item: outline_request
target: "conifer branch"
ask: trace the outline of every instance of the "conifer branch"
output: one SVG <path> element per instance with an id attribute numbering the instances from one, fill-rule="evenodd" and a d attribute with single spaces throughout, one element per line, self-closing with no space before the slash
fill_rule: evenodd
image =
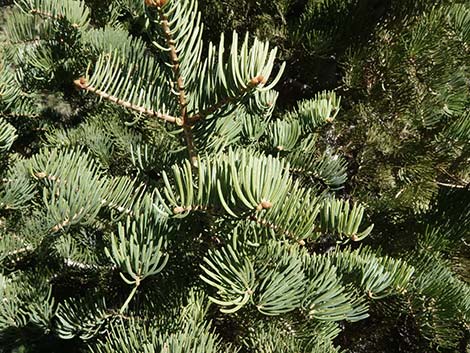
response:
<path id="1" fill-rule="evenodd" d="M 54 20 L 60 20 L 64 18 L 65 16 L 61 14 L 57 15 L 55 15 L 52 13 L 47 12 L 36 9 L 33 9 L 29 12 L 33 15 L 38 15 L 42 17 L 47 18 Z M 72 27 L 76 28 L 80 27 L 80 25 L 76 23 L 72 23 Z"/>
<path id="2" fill-rule="evenodd" d="M 134 212 L 132 209 L 123 207 L 123 206 L 116 204 L 112 202 L 108 202 L 106 199 L 102 199 L 101 202 L 103 205 L 115 210 L 116 210 L 120 213 L 123 213 L 130 216 L 134 216 Z"/>
<path id="3" fill-rule="evenodd" d="M 89 264 L 85 263 L 69 258 L 65 258 L 63 263 L 66 267 L 78 270 L 87 270 L 91 271 L 104 270 L 115 271 L 119 268 L 118 267 L 114 265 L 105 265 Z"/>
<path id="4" fill-rule="evenodd" d="M 207 212 L 212 210 L 207 206 L 201 205 L 196 205 L 194 206 L 178 206 L 173 209 L 173 213 L 176 215 L 185 213 L 190 212 L 203 211 Z"/>
<path id="5" fill-rule="evenodd" d="M 7 42 L 7 44 L 12 45 L 38 45 L 41 43 L 42 39 L 38 37 L 34 38 L 21 41 L 14 41 Z"/>
<path id="6" fill-rule="evenodd" d="M 228 96 L 201 112 L 195 114 L 189 118 L 190 123 L 193 124 L 198 121 L 201 120 L 227 105 L 239 100 L 249 92 L 253 89 L 260 84 L 266 84 L 266 79 L 262 76 L 258 76 L 251 79 L 247 87 L 243 88 L 237 95 L 233 96 Z"/>
<path id="7" fill-rule="evenodd" d="M 29 12 L 34 15 L 38 15 L 42 17 L 50 18 L 51 19 L 58 20 L 64 17 L 62 16 L 55 16 L 54 14 L 46 12 L 44 12 L 40 10 L 36 9 L 33 9 Z"/>
<path id="8" fill-rule="evenodd" d="M 470 185 L 470 184 L 463 185 L 455 184 L 446 183 L 440 182 L 436 182 L 437 185 L 451 188 L 464 189 L 468 188 Z"/>
<path id="9" fill-rule="evenodd" d="M 268 221 L 262 218 L 258 217 L 254 215 L 250 215 L 248 218 L 249 220 L 254 222 L 264 227 L 269 228 L 281 234 L 286 236 L 291 239 L 296 241 L 301 245 L 305 245 L 305 241 L 301 239 L 300 240 L 291 232 L 287 230 L 283 229 L 279 226 Z"/>
<path id="10" fill-rule="evenodd" d="M 21 254 L 30 252 L 34 250 L 32 246 L 29 245 L 22 248 L 6 253 L 4 256 L 5 257 L 17 256 Z"/>
<path id="11" fill-rule="evenodd" d="M 76 261 L 69 258 L 66 258 L 64 261 L 64 265 L 70 268 L 72 268 L 82 270 L 98 270 L 100 266 L 87 264 L 80 262 Z"/>
<path id="12" fill-rule="evenodd" d="M 57 224 L 51 229 L 54 233 L 65 230 L 66 226 L 67 227 L 74 221 L 83 215 L 84 211 L 84 209 L 82 208 L 76 213 L 71 217 L 73 218 L 67 218 L 61 222 Z"/>
<path id="13" fill-rule="evenodd" d="M 178 121 L 182 126 L 186 142 L 191 163 L 193 166 L 197 166 L 197 156 L 195 151 L 193 134 L 188 115 L 187 108 L 187 101 L 184 83 L 184 79 L 180 71 L 180 61 L 176 49 L 174 40 L 172 36 L 168 19 L 161 8 L 165 4 L 164 0 L 157 3 L 162 28 L 169 50 L 170 48 L 169 54 L 172 68 L 178 92 L 180 109 L 181 121 Z"/>
<path id="14" fill-rule="evenodd" d="M 142 107 L 138 106 L 127 101 L 124 101 L 118 98 L 100 90 L 93 86 L 88 84 L 85 78 L 81 78 L 73 82 L 78 88 L 86 90 L 91 92 L 101 97 L 125 108 L 133 110 L 139 113 L 151 116 L 156 117 L 167 122 L 173 123 L 177 123 L 178 119 L 172 116 L 166 114 Z"/>
<path id="15" fill-rule="evenodd" d="M 0 116 L 14 118 L 28 118 L 35 119 L 40 117 L 42 115 L 33 113 L 30 114 L 26 113 L 8 112 L 2 112 L 1 111 Z"/>
<path id="16" fill-rule="evenodd" d="M 470 181 L 462 180 L 448 172 L 447 170 L 443 168 L 439 168 L 440 171 L 445 174 L 456 183 L 450 184 L 452 183 L 448 183 L 436 181 L 436 185 L 447 187 L 461 189 L 465 189 L 469 187 L 470 187 Z"/>

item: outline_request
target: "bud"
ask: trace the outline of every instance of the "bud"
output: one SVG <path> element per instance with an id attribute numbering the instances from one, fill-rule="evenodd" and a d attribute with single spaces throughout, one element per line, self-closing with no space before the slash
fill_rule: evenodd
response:
<path id="1" fill-rule="evenodd" d="M 44 172 L 39 172 L 35 173 L 35 176 L 39 179 L 43 179 L 47 177 L 47 174 Z"/>
<path id="2" fill-rule="evenodd" d="M 74 81 L 74 84 L 78 87 L 82 89 L 86 88 L 87 80 L 85 77 L 82 77 Z"/>
<path id="3" fill-rule="evenodd" d="M 145 0 L 145 2 L 146 6 L 151 7 L 160 7 L 160 8 L 164 6 L 168 1 L 169 0 Z"/>
<path id="4" fill-rule="evenodd" d="M 269 209 L 273 207 L 272 203 L 268 201 L 265 200 L 263 201 L 259 204 L 257 205 L 256 210 L 258 211 L 262 211 L 264 209 Z"/>
<path id="5" fill-rule="evenodd" d="M 185 212 L 185 209 L 183 207 L 179 206 L 178 206 L 173 209 L 173 213 L 176 215 L 181 214 Z"/>
<path id="6" fill-rule="evenodd" d="M 357 242 L 359 239 L 360 238 L 356 235 L 358 234 L 353 234 L 351 237 L 352 241 Z"/>
<path id="7" fill-rule="evenodd" d="M 264 210 L 265 209 L 269 209 L 273 207 L 272 203 L 268 201 L 262 201 L 261 204 Z"/>
<path id="8" fill-rule="evenodd" d="M 250 85 L 252 86 L 256 86 L 260 84 L 265 84 L 267 82 L 264 76 L 260 75 L 256 77 L 255 77 L 250 80 Z"/>

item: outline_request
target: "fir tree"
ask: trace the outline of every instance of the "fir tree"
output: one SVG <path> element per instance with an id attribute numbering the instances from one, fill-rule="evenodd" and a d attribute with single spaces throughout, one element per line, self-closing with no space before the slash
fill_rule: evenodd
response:
<path id="1" fill-rule="evenodd" d="M 284 114 L 273 115 L 277 94 L 273 89 L 283 72 L 283 65 L 276 65 L 276 49 L 248 35 L 242 39 L 234 32 L 229 41 L 222 35 L 216 45 L 203 42 L 203 27 L 196 2 L 189 0 L 115 0 L 107 8 L 96 2 L 45 0 L 21 0 L 8 10 L 0 69 L 1 152 L 4 168 L 0 199 L 2 216 L 0 292 L 0 341 L 5 352 L 21 349 L 28 351 L 148 352 L 340 352 L 333 342 L 344 322 L 356 322 L 367 317 L 369 308 L 382 301 L 387 307 L 415 313 L 428 338 L 444 348 L 454 349 L 468 328 L 469 286 L 445 271 L 446 259 L 438 255 L 446 249 L 432 228 L 423 237 L 423 248 L 435 246 L 435 262 L 427 252 L 406 261 L 382 255 L 378 250 L 357 244 L 371 234 L 373 227 L 363 220 L 365 207 L 336 193 L 347 181 L 347 162 L 320 139 L 320 132 L 335 122 L 341 103 L 335 92 L 323 91 Z M 441 225 L 440 229 L 454 235 L 458 230 Z"/>
<path id="2" fill-rule="evenodd" d="M 462 330 L 452 307 L 455 303 L 461 312 L 468 312 L 467 301 L 455 293 L 466 293 L 467 289 L 453 290 L 449 283 L 457 283 L 468 289 L 468 276 L 468 243 L 470 226 L 468 222 L 469 182 L 468 78 L 468 35 L 470 26 L 468 4 L 458 1 L 376 1 L 372 0 L 302 1 L 281 1 L 282 17 L 267 4 L 244 1 L 231 3 L 223 1 L 224 13 L 232 13 L 240 19 L 229 24 L 242 29 L 242 13 L 229 10 L 237 6 L 250 10 L 254 20 L 247 23 L 250 30 L 275 41 L 283 47 L 282 53 L 288 62 L 288 89 L 294 81 L 300 89 L 294 95 L 312 96 L 309 87 L 333 87 L 343 97 L 343 107 L 333 125 L 334 132 L 327 135 L 329 147 L 347 157 L 350 177 L 344 190 L 368 204 L 370 218 L 377 226 L 366 242 L 396 256 L 405 256 L 426 279 L 435 278 L 433 287 L 440 287 L 445 292 L 433 293 L 423 288 L 425 282 L 417 281 L 415 289 L 424 300 L 414 302 L 412 309 L 408 308 L 395 324 L 407 323 L 409 330 L 394 334 L 414 339 L 421 334 L 438 346 L 465 351 L 468 341 L 467 329 Z M 390 320 L 389 311 L 378 308 L 374 313 L 377 330 L 383 330 L 379 318 Z M 358 350 L 365 346 L 364 341 L 375 339 L 385 341 L 387 337 L 375 338 L 365 333 L 357 334 Z M 444 303 L 439 298 L 453 298 L 454 304 Z M 342 337 L 341 342 L 347 342 L 348 337 Z M 369 329 L 370 321 L 362 326 Z M 282 96 L 283 103 L 291 101 Z M 409 315 L 414 312 L 422 312 L 418 315 Z M 357 330 L 352 326 L 348 333 Z"/>

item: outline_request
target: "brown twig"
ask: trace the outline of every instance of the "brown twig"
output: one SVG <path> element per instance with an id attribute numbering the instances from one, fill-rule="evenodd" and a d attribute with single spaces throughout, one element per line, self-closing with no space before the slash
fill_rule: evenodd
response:
<path id="1" fill-rule="evenodd" d="M 301 246 L 305 245 L 305 241 L 303 239 L 299 239 L 291 232 L 282 228 L 281 227 L 270 222 L 262 218 L 258 217 L 254 215 L 250 215 L 248 218 L 249 220 L 254 222 L 264 227 L 269 228 L 280 234 L 284 235 L 291 239 L 297 241 Z"/>
<path id="2" fill-rule="evenodd" d="M 46 17 L 57 20 L 63 18 L 63 16 L 55 16 L 51 13 L 41 11 L 36 9 L 33 9 L 29 12 L 34 15 L 38 15 L 44 17 Z"/>
<path id="3" fill-rule="evenodd" d="M 175 215 L 182 214 L 187 212 L 196 211 L 208 211 L 211 209 L 207 206 L 199 205 L 196 205 L 192 206 L 177 206 L 173 208 L 173 212 Z"/>
<path id="4" fill-rule="evenodd" d="M 180 110 L 181 120 L 180 120 L 183 130 L 191 163 L 193 166 L 197 166 L 197 155 L 195 151 L 193 134 L 189 119 L 187 108 L 187 102 L 183 76 L 180 71 L 180 63 L 173 38 L 172 38 L 168 20 L 161 7 L 158 7 L 162 29 L 165 35 L 166 41 L 169 48 L 170 49 L 169 54 L 173 72 L 174 74 L 178 91 Z"/>
<path id="5" fill-rule="evenodd" d="M 9 45 L 39 45 L 43 39 L 36 37 L 36 38 L 13 42 L 13 41 L 8 42 Z"/>
<path id="6" fill-rule="evenodd" d="M 95 87 L 88 84 L 85 78 L 81 78 L 74 81 L 74 84 L 81 89 L 83 89 L 94 93 L 104 99 L 108 100 L 121 106 L 135 111 L 140 113 L 159 118 L 160 119 L 172 123 L 177 123 L 178 119 L 172 116 L 136 105 L 130 102 L 122 100 L 105 92 L 100 90 Z"/>
<path id="7" fill-rule="evenodd" d="M 51 13 L 41 11 L 37 9 L 33 9 L 29 12 L 32 13 L 30 14 L 37 15 L 55 20 L 60 20 L 64 18 L 64 15 L 60 14 L 59 15 L 55 15 Z M 74 28 L 78 28 L 80 27 L 79 24 L 75 23 L 73 23 L 70 25 Z"/>

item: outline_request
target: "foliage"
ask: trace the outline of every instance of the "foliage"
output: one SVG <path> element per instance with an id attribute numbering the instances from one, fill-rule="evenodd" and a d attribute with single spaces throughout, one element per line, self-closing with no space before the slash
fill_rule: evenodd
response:
<path id="1" fill-rule="evenodd" d="M 340 149 L 337 143 L 347 137 L 347 113 L 392 111 L 388 105 L 407 85 L 387 86 L 393 97 L 355 105 L 342 114 L 339 93 L 327 90 L 306 98 L 284 113 L 274 108 L 279 94 L 274 90 L 284 70 L 279 55 L 291 63 L 295 53 L 285 43 L 304 43 L 306 52 L 319 41 L 344 44 L 345 33 L 358 26 L 354 21 L 341 25 L 331 13 L 332 9 L 348 13 L 356 2 L 349 1 L 253 3 L 245 10 L 260 13 L 249 26 L 264 39 L 268 34 L 255 21 L 270 21 L 261 10 L 262 6 L 286 27 L 299 26 L 296 32 L 286 31 L 274 39 L 282 51 L 249 34 L 226 33 L 208 43 L 206 36 L 196 0 L 115 0 L 104 5 L 96 1 L 19 0 L 7 10 L 0 61 L 0 150 L 4 167 L 0 192 L 0 351 L 153 352 L 340 352 L 336 340 L 343 327 L 365 319 L 380 305 L 413 318 L 429 345 L 452 351 L 468 336 L 468 285 L 450 269 L 453 250 L 448 244 L 458 233 L 468 236 L 468 209 L 462 206 L 452 224 L 444 222 L 451 218 L 440 208 L 438 182 L 429 176 L 423 179 L 434 187 L 432 192 L 409 193 L 399 202 L 419 214 L 425 212 L 430 227 L 419 236 L 413 251 L 399 259 L 357 242 L 381 236 L 367 220 L 367 203 L 381 209 L 374 190 L 368 193 L 348 185 L 348 154 L 355 146 Z M 408 33 L 396 46 L 389 45 L 390 81 L 410 68 L 397 65 L 404 53 L 411 53 L 423 72 L 415 71 L 416 77 L 429 73 L 439 78 L 425 83 L 411 80 L 409 91 L 419 105 L 401 104 L 404 124 L 419 123 L 425 137 L 432 130 L 434 153 L 420 155 L 398 174 L 404 184 L 424 181 L 412 175 L 433 172 L 436 160 L 445 165 L 452 157 L 460 161 L 451 171 L 466 181 L 467 125 L 465 50 L 456 45 L 467 40 L 468 8 L 459 5 L 436 8 L 406 22 Z M 346 69 L 347 98 L 376 92 L 358 89 L 358 65 Z M 380 43 L 352 53 L 350 63 L 362 62 L 370 50 L 380 56 Z M 364 175 L 355 171 L 353 183 L 383 172 L 379 168 Z M 309 11 L 290 24 L 286 15 L 303 8 Z M 358 113 L 358 124 L 367 123 L 365 134 L 379 128 Z M 373 34 L 401 32 L 387 22 Z M 445 55 L 451 55 L 462 69 L 446 66 Z M 442 35 L 449 36 L 448 46 L 432 47 Z M 424 40 L 421 35 L 432 24 L 437 32 Z M 329 28 L 322 27 L 321 18 L 337 21 Z M 366 204 L 343 191 L 355 190 Z M 417 1 L 415 13 L 428 7 Z M 367 29 L 382 17 L 373 15 Z M 400 14 L 400 7 L 390 6 L 392 14 Z M 390 199 L 383 199 L 389 208 L 396 207 Z M 420 135 L 410 136 L 410 148 Z M 354 144 L 357 129 L 349 131 Z M 429 158 L 418 168 L 421 155 Z M 420 120 L 409 109 L 421 111 Z M 223 16 L 230 28 L 231 15 Z M 447 149 L 449 138 L 456 143 Z"/>
<path id="2" fill-rule="evenodd" d="M 312 97 L 317 90 L 335 87 L 336 92 L 342 96 L 343 108 L 332 125 L 333 129 L 320 136 L 332 151 L 341 153 L 349 163 L 347 171 L 351 177 L 345 184 L 347 194 L 356 196 L 369 206 L 369 216 L 376 226 L 366 242 L 383 248 L 388 253 L 409 258 L 411 263 L 422 256 L 410 249 L 421 248 L 422 238 L 437 234 L 433 239 L 439 244 L 449 244 L 436 255 L 433 248 L 428 248 L 426 258 L 449 277 L 435 277 L 434 285 L 444 288 L 455 279 L 463 278 L 468 282 L 468 227 L 466 206 L 469 202 L 468 98 L 468 4 L 463 1 L 348 1 L 291 1 L 279 2 L 276 10 L 270 3 L 246 1 L 225 1 L 207 6 L 208 18 L 214 17 L 214 12 L 228 13 L 230 22 L 214 23 L 215 27 L 248 29 L 279 44 L 283 57 L 288 61 L 286 78 L 280 88 L 280 103 L 290 110 L 294 99 Z M 451 350 L 468 346 L 468 333 L 454 331 L 429 333 L 439 318 L 447 322 L 443 327 L 449 328 L 451 314 L 444 314 L 448 308 L 430 305 L 436 298 L 423 304 L 413 303 L 413 310 L 406 306 L 404 312 L 420 311 L 426 305 L 437 314 L 415 318 L 407 314 L 404 321 L 414 322 L 409 335 L 419 335 L 421 331 L 431 342 L 442 347 L 448 345 Z M 368 335 L 358 333 L 356 349 L 360 350 Z M 387 317 L 389 310 L 376 309 L 373 315 Z M 452 296 L 465 312 L 465 304 L 455 292 Z M 420 262 L 415 262 L 417 272 L 430 270 Z M 459 224 L 458 230 L 440 231 Z M 352 337 L 353 325 L 346 335 Z M 339 341 L 350 343 L 347 336 Z"/>

